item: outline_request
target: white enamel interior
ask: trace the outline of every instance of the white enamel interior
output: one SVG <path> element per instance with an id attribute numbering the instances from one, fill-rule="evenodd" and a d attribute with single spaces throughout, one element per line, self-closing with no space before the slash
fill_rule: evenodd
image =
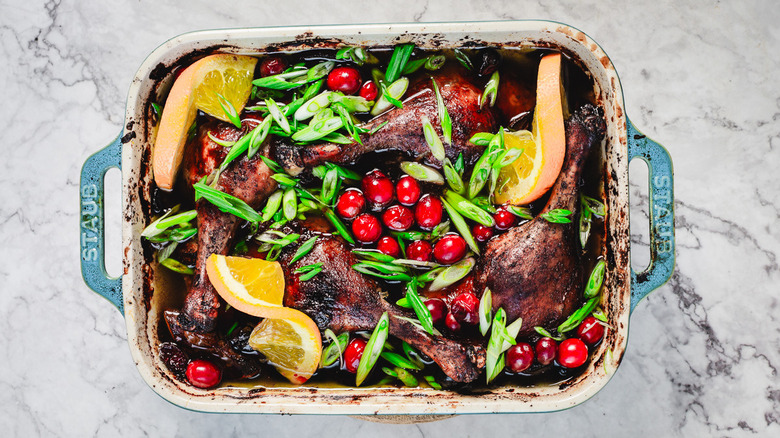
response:
<path id="1" fill-rule="evenodd" d="M 170 40 L 151 53 L 139 69 L 129 91 L 126 116 L 126 134 L 136 134 L 122 147 L 125 221 L 123 227 L 123 246 L 125 250 L 123 286 L 126 324 L 132 355 L 143 378 L 158 394 L 174 404 L 198 411 L 304 414 L 450 414 L 554 411 L 574 406 L 588 399 L 605 385 L 621 360 L 627 340 L 630 295 L 628 247 L 628 188 L 626 146 L 626 125 L 620 84 L 612 64 L 598 45 L 579 30 L 554 22 L 527 21 L 303 27 L 215 30 L 186 34 Z M 584 374 L 565 386 L 500 386 L 480 395 L 465 395 L 426 388 L 322 388 L 285 385 L 263 388 L 225 387 L 212 390 L 198 390 L 175 380 L 158 359 L 156 343 L 160 309 L 172 307 L 182 297 L 171 297 L 165 293 L 167 276 L 144 259 L 139 235 L 146 223 L 140 198 L 149 198 L 149 175 L 142 175 L 142 159 L 148 156 L 151 140 L 144 117 L 147 98 L 160 85 L 149 77 L 159 64 L 172 65 L 182 56 L 197 50 L 224 44 L 230 46 L 222 51 L 253 54 L 270 44 L 292 41 L 303 35 L 307 37 L 334 38 L 351 45 L 390 45 L 411 40 L 423 47 L 427 37 L 435 37 L 441 47 L 456 47 L 469 40 L 532 46 L 542 43 L 554 44 L 578 59 L 593 74 L 608 124 L 605 146 L 607 185 L 616 195 L 607 197 L 610 235 L 614 262 L 608 273 L 603 304 L 616 333 L 600 345 Z M 151 278 L 153 290 L 150 309 L 145 304 L 144 278 Z"/>

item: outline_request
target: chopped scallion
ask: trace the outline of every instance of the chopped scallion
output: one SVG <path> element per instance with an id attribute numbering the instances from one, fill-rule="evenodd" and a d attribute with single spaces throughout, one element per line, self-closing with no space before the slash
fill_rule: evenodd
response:
<path id="1" fill-rule="evenodd" d="M 365 347 L 363 355 L 360 359 L 356 375 L 356 386 L 360 386 L 368 376 L 369 373 L 376 363 L 383 349 L 389 333 L 389 320 L 387 312 L 383 312 Z"/>
<path id="2" fill-rule="evenodd" d="M 442 200 L 442 203 L 453 224 L 472 250 L 477 254 L 479 254 L 479 248 L 475 241 L 470 228 L 458 211 L 450 205 L 446 200 Z"/>
<path id="3" fill-rule="evenodd" d="M 428 166 L 415 162 L 404 161 L 400 164 L 401 170 L 408 174 L 416 180 L 440 185 L 444 184 L 444 177 L 436 170 Z"/>
<path id="4" fill-rule="evenodd" d="M 433 280 L 428 290 L 435 291 L 440 290 L 457 282 L 466 277 L 476 264 L 474 257 L 468 257 L 450 266 L 443 269 Z"/>

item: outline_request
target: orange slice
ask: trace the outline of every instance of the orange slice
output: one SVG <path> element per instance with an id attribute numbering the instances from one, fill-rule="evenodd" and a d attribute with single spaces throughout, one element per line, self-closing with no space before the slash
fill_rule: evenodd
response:
<path id="1" fill-rule="evenodd" d="M 285 319 L 265 319 L 253 330 L 248 342 L 252 348 L 262 353 L 275 368 L 281 374 L 294 384 L 301 384 L 308 380 L 318 368 L 320 360 L 322 345 L 319 329 L 311 319 L 301 312 L 294 309 L 284 308 L 291 312 Z"/>
<path id="2" fill-rule="evenodd" d="M 536 104 L 532 124 L 532 132 L 530 137 L 523 133 L 510 133 L 505 136 L 505 147 L 520 147 L 524 149 L 523 154 L 512 165 L 504 167 L 501 171 L 494 195 L 496 203 L 510 203 L 516 205 L 527 204 L 539 198 L 547 192 L 555 182 L 561 170 L 565 155 L 566 143 L 563 115 L 561 69 L 561 54 L 551 54 L 543 57 L 540 63 L 538 72 Z"/>
<path id="3" fill-rule="evenodd" d="M 248 56 L 225 54 L 216 54 L 200 59 L 185 69 L 174 82 L 166 100 L 158 129 L 152 156 L 152 165 L 155 181 L 160 188 L 171 191 L 183 156 L 188 131 L 196 117 L 197 109 L 201 109 L 208 114 L 219 119 L 229 121 L 219 103 L 217 92 L 225 97 L 240 115 L 251 92 L 252 80 L 257 58 Z"/>

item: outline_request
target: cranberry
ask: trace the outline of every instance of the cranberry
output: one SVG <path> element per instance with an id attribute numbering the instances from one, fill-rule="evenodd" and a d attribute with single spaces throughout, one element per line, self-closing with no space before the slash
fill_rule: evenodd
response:
<path id="1" fill-rule="evenodd" d="M 478 314 L 479 301 L 473 293 L 469 292 L 463 292 L 454 299 L 451 304 L 451 312 L 459 323 L 473 324 L 477 324 L 479 319 Z"/>
<path id="2" fill-rule="evenodd" d="M 222 374 L 220 369 L 210 361 L 199 359 L 190 362 L 187 367 L 186 372 L 186 377 L 191 384 L 196 387 L 205 389 L 213 387 L 220 383 Z"/>
<path id="3" fill-rule="evenodd" d="M 518 373 L 524 371 L 530 367 L 534 359 L 534 351 L 530 344 L 526 343 L 518 343 L 510 348 L 509 349 L 506 354 L 506 359 L 507 367 L 512 371 Z"/>
<path id="4" fill-rule="evenodd" d="M 546 337 L 536 342 L 535 349 L 538 362 L 543 365 L 548 365 L 554 361 L 556 354 L 558 346 L 556 341 L 550 338 Z"/>
<path id="5" fill-rule="evenodd" d="M 454 332 L 456 332 L 460 330 L 461 326 L 457 319 L 455 317 L 452 312 L 448 312 L 445 318 L 445 324 L 447 328 Z"/>
<path id="6" fill-rule="evenodd" d="M 373 170 L 366 175 L 362 180 L 363 191 L 368 200 L 377 206 L 381 206 L 385 205 L 391 201 L 393 197 L 393 185 L 390 179 L 385 174 L 378 170 Z"/>
<path id="7" fill-rule="evenodd" d="M 563 341 L 559 346 L 557 361 L 563 366 L 567 368 L 575 368 L 584 364 L 587 359 L 588 353 L 588 349 L 584 342 L 576 338 L 571 338 Z"/>
<path id="8" fill-rule="evenodd" d="M 360 89 L 359 95 L 365 99 L 371 101 L 377 98 L 378 94 L 378 88 L 375 82 L 371 81 L 366 81 Z"/>
<path id="9" fill-rule="evenodd" d="M 515 215 L 504 209 L 500 209 L 494 214 L 494 218 L 496 226 L 499 230 L 505 230 L 513 226 L 514 226 L 516 219 Z"/>
<path id="10" fill-rule="evenodd" d="M 476 224 L 472 229 L 472 232 L 475 238 L 479 242 L 485 242 L 489 240 L 493 235 L 493 228 L 489 227 L 480 224 Z"/>
<path id="11" fill-rule="evenodd" d="M 365 199 L 361 191 L 357 189 L 348 189 L 339 197 L 336 206 L 337 213 L 344 218 L 351 219 L 357 216 L 363 209 L 365 205 Z"/>
<path id="12" fill-rule="evenodd" d="M 379 221 L 375 216 L 365 213 L 363 213 L 356 218 L 352 224 L 352 230 L 357 240 L 363 243 L 374 243 L 381 235 L 382 231 L 382 227 Z"/>
<path id="13" fill-rule="evenodd" d="M 421 193 L 420 187 L 417 181 L 409 175 L 405 175 L 401 177 L 396 185 L 396 190 L 398 201 L 403 205 L 410 206 L 414 204 L 419 200 Z"/>
<path id="14" fill-rule="evenodd" d="M 441 222 L 443 213 L 443 205 L 439 199 L 429 195 L 424 195 L 419 201 L 415 209 L 415 215 L 418 225 L 422 228 L 428 230 L 432 229 Z"/>
<path id="15" fill-rule="evenodd" d="M 399 243 L 391 237 L 385 236 L 380 238 L 377 244 L 377 249 L 381 252 L 387 255 L 398 258 L 401 254 L 401 249 Z"/>
<path id="16" fill-rule="evenodd" d="M 434 256 L 439 263 L 446 264 L 450 264 L 458 261 L 463 258 L 466 252 L 466 242 L 460 235 L 452 233 L 444 236 L 438 241 L 434 247 Z"/>
<path id="17" fill-rule="evenodd" d="M 592 346 L 598 343 L 602 338 L 604 334 L 604 327 L 594 316 L 588 316 L 579 326 L 577 332 L 579 338 L 587 344 Z"/>
<path id="18" fill-rule="evenodd" d="M 445 317 L 447 313 L 447 307 L 443 300 L 436 298 L 425 300 L 424 303 L 430 312 L 432 317 L 433 324 L 438 324 L 444 321 Z"/>
<path id="19" fill-rule="evenodd" d="M 411 243 L 407 248 L 407 258 L 413 260 L 425 262 L 430 262 L 433 250 L 432 245 L 428 241 L 422 240 L 418 240 Z"/>
<path id="20" fill-rule="evenodd" d="M 414 216 L 409 208 L 399 205 L 393 205 L 385 211 L 382 218 L 385 225 L 392 230 L 397 231 L 404 231 L 410 228 L 414 221 Z"/>
<path id="21" fill-rule="evenodd" d="M 278 56 L 269 56 L 260 61 L 260 76 L 265 77 L 280 74 L 287 68 L 287 62 L 282 58 Z"/>
<path id="22" fill-rule="evenodd" d="M 367 343 L 363 338 L 356 338 L 349 343 L 345 349 L 344 354 L 344 365 L 347 371 L 352 373 L 356 373 L 361 359 Z"/>
<path id="23" fill-rule="evenodd" d="M 360 90 L 361 82 L 362 82 L 359 71 L 352 67 L 345 66 L 343 67 L 337 67 L 330 72 L 327 78 L 327 85 L 329 89 L 336 91 L 340 91 L 348 95 L 354 94 Z"/>
<path id="24" fill-rule="evenodd" d="M 184 375 L 188 364 L 188 358 L 186 353 L 176 344 L 172 342 L 165 342 L 160 345 L 160 353 L 162 361 L 165 363 L 169 370 L 178 376 Z"/>

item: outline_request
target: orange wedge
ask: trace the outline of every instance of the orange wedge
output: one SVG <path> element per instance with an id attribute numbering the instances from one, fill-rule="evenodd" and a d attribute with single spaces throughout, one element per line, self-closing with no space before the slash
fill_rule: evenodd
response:
<path id="1" fill-rule="evenodd" d="M 555 182 L 561 170 L 565 155 L 566 143 L 563 116 L 561 68 L 561 54 L 551 54 L 543 57 L 540 63 L 538 72 L 536 104 L 532 124 L 532 131 L 530 136 L 524 131 L 505 135 L 505 147 L 520 147 L 524 149 L 523 154 L 511 165 L 504 167 L 501 171 L 494 195 L 496 203 L 510 203 L 516 205 L 527 204 L 539 198 L 547 192 Z"/>
<path id="2" fill-rule="evenodd" d="M 239 115 L 251 93 L 252 80 L 257 58 L 248 56 L 225 54 L 216 54 L 200 59 L 185 69 L 175 81 L 165 102 L 152 154 L 152 165 L 155 181 L 160 188 L 171 191 L 183 156 L 188 131 L 195 119 L 198 108 L 214 117 L 228 121 L 219 103 L 217 92 L 225 97 L 233 106 Z"/>
<path id="3" fill-rule="evenodd" d="M 291 312 L 285 319 L 264 319 L 251 333 L 248 343 L 254 349 L 262 353 L 275 368 L 281 374 L 294 384 L 301 384 L 307 381 L 317 369 L 320 361 L 322 346 L 320 333 L 318 328 L 311 318 L 301 312 L 294 309 L 284 308 Z"/>

